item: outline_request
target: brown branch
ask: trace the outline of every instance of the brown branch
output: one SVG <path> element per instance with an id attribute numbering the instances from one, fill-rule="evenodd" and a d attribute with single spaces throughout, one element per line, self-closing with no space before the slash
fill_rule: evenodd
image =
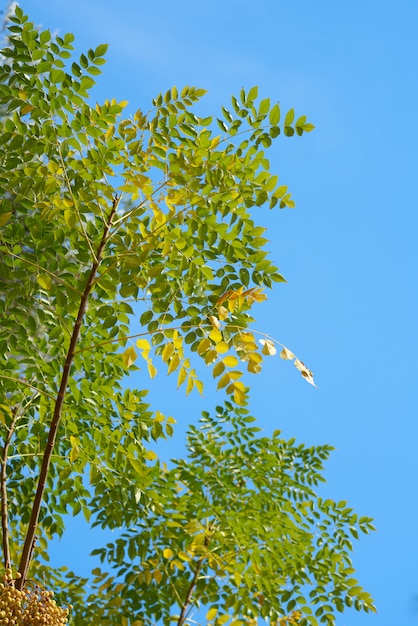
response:
<path id="1" fill-rule="evenodd" d="M 115 196 L 108 220 L 105 226 L 102 238 L 97 250 L 85 288 L 81 298 L 78 313 L 64 365 L 59 390 L 55 401 L 55 405 L 48 437 L 45 449 L 32 509 L 28 530 L 26 536 L 19 567 L 20 578 L 16 581 L 16 587 L 22 589 L 25 583 L 35 541 L 35 536 L 49 469 L 52 454 L 61 417 L 63 404 L 69 381 L 71 369 L 75 354 L 75 349 L 80 336 L 80 332 L 89 297 L 94 285 L 95 280 L 116 212 L 119 202 L 119 197 Z"/>
<path id="2" fill-rule="evenodd" d="M 179 618 L 177 622 L 177 626 L 183 626 L 186 618 L 186 613 L 191 603 L 193 594 L 196 586 L 198 577 L 200 573 L 204 558 L 202 556 L 197 563 L 196 569 L 188 590 L 185 600 L 183 604 Z"/>
<path id="3" fill-rule="evenodd" d="M 186 619 L 186 614 L 189 607 L 192 602 L 192 597 L 196 587 L 198 578 L 199 577 L 203 562 L 205 557 L 203 556 L 198 559 L 195 571 L 184 601 L 181 611 L 180 615 L 177 622 L 177 626 L 183 626 Z M 209 537 L 205 535 L 204 546 L 208 548 L 209 542 Z"/>
<path id="4" fill-rule="evenodd" d="M 12 408 L 12 420 L 8 430 L 7 436 L 5 440 L 3 451 L 3 456 L 1 464 L 0 480 L 1 498 L 1 520 L 2 532 L 3 554 L 4 567 L 6 571 L 11 565 L 9 538 L 8 517 L 7 481 L 7 470 L 8 452 L 15 429 L 18 417 L 16 408 Z"/>

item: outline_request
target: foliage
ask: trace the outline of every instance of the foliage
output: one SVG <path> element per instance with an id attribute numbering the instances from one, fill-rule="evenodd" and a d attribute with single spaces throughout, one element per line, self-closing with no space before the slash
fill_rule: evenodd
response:
<path id="1" fill-rule="evenodd" d="M 1 319 L 0 428 L 4 443 L 1 458 L 2 523 L 5 567 L 16 562 L 25 535 L 17 585 L 23 587 L 28 575 L 43 572 L 52 585 L 64 585 L 61 574 L 43 569 L 49 539 L 62 535 L 68 511 L 109 529 L 138 526 L 138 535 L 128 533 L 116 549 L 116 562 L 121 568 L 126 559 L 143 558 L 143 579 L 135 578 L 135 585 L 147 586 L 147 605 L 138 606 L 125 585 L 122 590 L 128 606 L 152 618 L 167 617 L 173 588 L 184 590 L 193 571 L 193 559 L 184 559 L 184 569 L 172 565 L 189 549 L 188 539 L 199 532 L 186 525 L 175 543 L 164 524 L 164 507 L 188 523 L 207 524 L 208 545 L 191 553 L 211 578 L 208 592 L 199 581 L 200 602 L 231 612 L 223 594 L 239 588 L 245 601 L 244 617 L 257 613 L 249 599 L 261 582 L 257 567 L 278 566 L 278 561 L 265 563 L 259 546 L 270 538 L 275 522 L 261 529 L 259 511 L 251 522 L 255 543 L 246 545 L 245 530 L 209 502 L 209 514 L 199 493 L 174 494 L 179 479 L 189 488 L 213 488 L 203 467 L 192 477 L 185 462 L 166 472 L 156 461 L 149 441 L 172 435 L 174 420 L 147 406 L 145 390 L 126 389 L 123 381 L 127 373 L 138 369 L 138 356 L 148 376 L 157 376 L 157 367 L 177 376 L 177 386 L 202 393 L 206 367 L 236 405 L 247 402 L 243 372 L 260 373 L 264 356 L 274 355 L 277 342 L 253 329 L 252 306 L 266 298 L 264 290 L 285 279 L 267 255 L 264 228 L 254 221 L 261 206 L 294 207 L 288 188 L 270 173 L 265 151 L 280 134 L 288 137 L 312 130 L 313 126 L 290 109 L 281 120 L 280 106 L 267 98 L 259 100 L 256 86 L 232 100 L 232 112 L 223 107 L 221 118 L 199 117 L 190 109 L 206 92 L 194 87 L 170 90 L 154 99 L 150 111 L 123 116 L 128 102 L 107 101 L 92 105 L 89 94 L 102 67 L 107 46 L 103 44 L 73 60 L 73 36 L 55 37 L 37 29 L 17 7 L 0 67 L 0 311 Z M 290 549 L 299 532 L 305 551 L 309 534 L 296 501 L 285 514 L 295 534 L 283 540 L 281 573 L 276 586 L 288 585 L 261 605 L 277 617 L 298 595 L 297 586 L 308 584 L 299 571 L 297 547 Z M 154 543 L 172 545 L 173 560 L 166 558 L 174 588 L 165 585 L 164 599 L 159 594 L 165 571 L 154 566 L 151 586 L 146 567 L 155 560 Z M 293 361 L 304 378 L 313 385 L 312 372 L 281 343 L 281 358 Z M 91 611 L 99 611 L 107 586 L 115 607 L 118 591 L 105 576 Z M 74 577 L 74 584 L 67 580 L 77 616 L 84 605 L 82 584 Z M 226 583 L 221 575 L 237 540 L 244 546 L 234 557 L 234 576 Z M 258 477 L 243 466 L 243 508 Z M 320 518 L 346 521 L 344 510 L 318 507 Z M 246 574 L 245 549 L 254 571 Z M 197 447 L 201 436 L 195 430 L 190 435 Z M 267 492 L 264 500 L 259 492 L 259 507 L 271 500 Z M 115 560 L 111 549 L 105 555 L 112 566 Z M 218 519 L 225 535 L 211 524 Z M 217 446 L 221 470 L 224 452 Z M 346 593 L 340 585 L 335 602 Z M 370 606 L 356 592 L 362 607 Z M 320 557 L 331 564 L 323 549 Z M 295 480 L 304 480 L 302 469 Z"/>
<path id="2" fill-rule="evenodd" d="M 334 624 L 334 613 L 352 605 L 358 609 L 373 610 L 372 599 L 357 583 L 349 556 L 352 549 L 351 539 L 373 528 L 369 518 L 359 518 L 346 503 L 320 499 L 314 490 L 323 479 L 321 472 L 331 450 L 329 446 L 306 447 L 281 438 L 279 430 L 271 437 L 261 436 L 249 412 L 226 403 L 226 407 L 218 407 L 215 418 L 204 414 L 199 427 L 191 426 L 188 437 L 188 458 L 173 461 L 171 469 L 163 467 L 150 495 L 154 502 L 146 511 L 132 507 L 130 528 L 114 542 L 94 552 L 113 569 L 113 576 L 104 574 L 99 568 L 94 572 L 96 592 L 91 594 L 86 607 L 79 607 L 78 623 L 88 623 L 99 610 L 101 624 L 116 624 L 121 615 L 134 615 L 143 623 L 196 621 L 196 609 L 200 606 L 208 622 L 214 625 L 255 623 L 258 617 L 274 623 L 297 610 L 302 624 Z M 119 603 L 110 604 L 106 592 L 114 599 L 116 582 Z"/>

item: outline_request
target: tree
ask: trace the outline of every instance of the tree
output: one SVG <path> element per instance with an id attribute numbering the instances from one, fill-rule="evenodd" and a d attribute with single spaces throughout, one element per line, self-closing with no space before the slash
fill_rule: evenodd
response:
<path id="1" fill-rule="evenodd" d="M 28 590 L 28 578 L 43 578 L 74 603 L 74 624 L 91 623 L 100 614 L 100 624 L 128 623 L 140 612 L 142 620 L 169 620 L 172 603 L 179 605 L 181 625 L 192 603 L 212 604 L 207 619 L 222 625 L 229 615 L 247 621 L 259 615 L 278 621 L 284 610 L 298 611 L 309 576 L 323 576 L 323 592 L 317 584 L 312 602 L 326 604 L 316 616 L 331 624 L 333 611 L 353 599 L 356 608 L 373 609 L 371 598 L 349 577 L 347 522 L 356 537 L 356 517 L 344 504 L 322 503 L 307 486 L 319 480 L 316 470 L 328 449 L 310 450 L 271 438 L 277 465 L 263 451 L 243 415 L 246 395 L 242 366 L 255 375 L 261 370 L 263 358 L 275 354 L 278 342 L 253 330 L 252 305 L 265 299 L 264 289 L 284 280 L 265 250 L 264 229 L 253 221 L 261 205 L 294 207 L 289 191 L 270 171 L 265 151 L 279 135 L 291 136 L 312 130 L 313 126 L 290 110 L 280 125 L 280 107 L 266 98 L 259 101 L 257 87 L 232 98 L 232 112 L 224 108 L 219 119 L 197 117 L 190 108 L 205 92 L 193 87 L 170 90 L 154 99 L 152 110 L 123 117 L 127 102 L 90 103 L 89 93 L 104 62 L 105 44 L 72 61 L 72 34 L 53 39 L 48 31 L 39 31 L 17 7 L 0 69 L 0 105 L 4 111 L 0 141 L 1 243 L 1 424 L 4 443 L 1 466 L 3 552 L 6 575 L 5 589 Z M 216 483 L 203 463 L 206 454 L 199 431 L 191 430 L 194 460 L 179 462 L 170 471 L 158 462 L 149 441 L 172 435 L 174 420 L 148 407 L 145 390 L 125 389 L 126 372 L 137 369 L 138 357 L 150 377 L 156 376 L 158 361 L 188 393 L 203 390 L 202 365 L 210 368 L 219 388 L 226 390 L 231 433 L 209 420 L 213 443 L 212 457 L 223 471 Z M 70 511 L 106 528 L 140 528 L 138 535 L 121 536 L 116 547 L 100 554 L 118 568 L 116 587 L 105 573 L 92 607 L 86 606 L 82 581 L 46 568 L 48 541 L 64 532 L 64 515 Z M 285 505 L 290 535 L 283 535 L 277 555 L 264 558 L 261 546 L 270 545 L 283 513 L 273 507 L 268 525 L 261 525 L 260 510 L 275 493 Z M 219 515 L 234 493 L 238 508 L 252 505 L 251 537 L 229 517 Z M 311 524 L 337 524 L 336 541 L 320 530 L 332 548 L 312 542 Z M 312 372 L 281 343 L 281 358 L 291 360 L 307 381 L 313 384 Z M 264 482 L 261 461 L 280 468 L 280 480 Z M 275 575 L 280 560 L 282 569 L 277 583 L 267 590 L 260 571 Z M 176 542 L 168 531 L 167 511 L 181 526 Z M 143 574 L 132 577 L 128 562 L 140 557 Z M 244 599 L 234 605 L 223 596 L 233 589 Z M 146 593 L 139 605 L 132 593 L 132 585 Z M 235 446 L 240 437 L 252 442 L 250 449 Z M 11 580 L 10 568 L 19 562 L 19 578 Z M 315 624 L 316 618 L 307 610 L 301 622 Z M 117 603 L 123 597 L 129 610 L 125 617 Z M 309 571 L 304 575 L 301 564 L 309 552 Z M 237 474 L 233 490 L 227 479 L 231 470 Z M 311 470 L 291 466 L 302 458 Z M 359 521 L 360 530 L 370 529 L 369 518 Z M 229 444 L 228 452 L 215 442 L 218 437 Z M 185 484 L 185 494 L 177 494 L 178 484 Z M 224 610 L 222 618 L 215 617 L 215 609 Z M 179 592 L 190 589 L 184 602 Z M 314 563 L 324 558 L 325 569 Z M 254 592 L 260 608 L 254 609 Z"/>

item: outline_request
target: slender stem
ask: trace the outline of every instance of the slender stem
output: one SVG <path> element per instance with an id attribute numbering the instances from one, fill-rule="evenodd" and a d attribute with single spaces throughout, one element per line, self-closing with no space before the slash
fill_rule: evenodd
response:
<path id="1" fill-rule="evenodd" d="M 36 531 L 52 454 L 61 417 L 63 404 L 69 381 L 70 373 L 75 354 L 75 350 L 78 340 L 89 297 L 93 287 L 97 273 L 110 232 L 119 201 L 119 197 L 115 196 L 111 211 L 100 243 L 83 293 L 80 302 L 78 313 L 63 369 L 59 390 L 55 401 L 55 405 L 38 481 L 37 489 L 34 499 L 28 530 L 26 536 L 19 567 L 20 578 L 16 581 L 16 587 L 22 589 L 25 583 L 34 545 L 36 540 Z"/>
<path id="2" fill-rule="evenodd" d="M 193 593 L 194 593 L 203 563 L 205 557 L 201 556 L 197 562 L 195 571 L 185 598 L 178 621 L 177 622 L 177 626 L 183 626 L 187 616 L 186 614 L 189 607 L 192 602 Z M 204 546 L 208 548 L 209 542 L 209 537 L 205 536 Z"/>
<path id="3" fill-rule="evenodd" d="M 7 470 L 8 452 L 18 418 L 17 413 L 17 408 L 12 408 L 12 420 L 8 430 L 7 436 L 5 440 L 3 451 L 3 456 L 1 464 L 0 480 L 1 500 L 1 518 L 2 534 L 3 552 L 4 568 L 6 569 L 10 568 L 11 563 L 9 539 L 8 518 L 7 480 Z"/>
<path id="4" fill-rule="evenodd" d="M 177 626 L 183 626 L 186 618 L 186 614 L 187 610 L 191 603 L 193 594 L 196 586 L 198 577 L 200 573 L 204 558 L 202 556 L 197 563 L 196 569 L 185 598 L 178 621 L 177 622 Z"/>

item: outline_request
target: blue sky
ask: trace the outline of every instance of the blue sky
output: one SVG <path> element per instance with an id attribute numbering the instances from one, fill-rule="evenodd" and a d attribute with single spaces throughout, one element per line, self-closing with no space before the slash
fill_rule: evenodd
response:
<path id="1" fill-rule="evenodd" d="M 267 432 L 280 427 L 285 435 L 309 444 L 328 443 L 337 448 L 327 466 L 325 494 L 336 499 L 346 499 L 360 514 L 374 516 L 378 531 L 355 545 L 354 561 L 361 584 L 374 595 L 379 610 L 375 617 L 351 612 L 338 617 L 337 626 L 412 626 L 418 623 L 418 544 L 416 379 L 414 360 L 418 346 L 416 326 L 417 310 L 417 123 L 418 4 L 413 0 L 338 3 L 327 0 L 261 0 L 251 3 L 246 0 L 155 2 L 97 0 L 64 2 L 26 0 L 20 4 L 35 22 L 54 31 L 75 33 L 77 51 L 109 42 L 108 61 L 93 97 L 127 99 L 135 107 L 146 108 L 154 96 L 174 85 L 194 84 L 209 90 L 200 108 L 208 115 L 216 113 L 243 86 L 259 85 L 261 95 L 279 101 L 284 110 L 293 107 L 316 125 L 316 131 L 301 138 L 281 139 L 270 152 L 271 168 L 291 190 L 297 205 L 295 210 L 257 210 L 256 221 L 269 228 L 270 252 L 287 279 L 256 312 L 257 328 L 272 335 L 295 352 L 314 371 L 318 390 L 306 384 L 290 364 L 271 359 L 260 376 L 252 377 L 251 410 Z M 169 456 L 181 454 L 183 435 L 188 423 L 221 400 L 212 393 L 186 399 L 164 380 L 164 394 L 154 385 L 151 395 L 154 406 L 177 417 L 176 438 L 161 452 Z M 64 561 L 80 528 L 75 525 L 59 548 Z M 146 386 L 149 381 L 133 380 L 132 385 Z"/>

